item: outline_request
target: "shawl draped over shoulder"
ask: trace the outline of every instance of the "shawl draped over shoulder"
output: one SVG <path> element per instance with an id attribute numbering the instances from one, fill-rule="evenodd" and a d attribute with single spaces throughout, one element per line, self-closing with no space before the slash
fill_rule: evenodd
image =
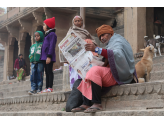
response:
<path id="1" fill-rule="evenodd" d="M 97 45 L 96 41 L 95 41 L 91 35 L 87 30 L 83 28 L 83 23 L 81 27 L 79 27 L 75 26 L 74 22 L 74 18 L 73 17 L 72 23 L 72 27 L 70 27 L 67 33 L 67 36 L 69 32 L 70 33 L 72 31 L 74 31 L 78 36 L 84 40 L 89 39 L 91 39 L 93 43 Z M 82 21 L 84 20 L 80 17 Z"/>
<path id="2" fill-rule="evenodd" d="M 114 34 L 109 41 L 106 47 L 108 56 L 109 65 L 112 73 L 115 79 L 118 84 L 126 84 L 131 83 L 131 82 L 133 79 L 133 74 L 135 74 L 135 67 L 133 53 L 132 49 L 129 43 L 125 38 L 118 34 L 114 33 Z"/>

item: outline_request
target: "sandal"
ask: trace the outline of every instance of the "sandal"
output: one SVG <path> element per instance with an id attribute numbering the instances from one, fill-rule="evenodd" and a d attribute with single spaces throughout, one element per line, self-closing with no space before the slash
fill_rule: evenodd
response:
<path id="1" fill-rule="evenodd" d="M 101 111 L 103 110 L 97 107 L 89 107 L 91 108 L 87 108 L 84 112 L 85 113 L 94 113 L 100 111 Z M 88 111 L 88 109 L 89 109 L 89 110 Z"/>
<path id="2" fill-rule="evenodd" d="M 81 107 L 79 106 L 80 107 L 74 108 L 71 110 L 71 112 L 83 112 L 84 110 L 86 110 L 84 107 Z M 80 108 L 80 110 L 77 109 L 77 108 Z M 77 110 L 76 109 L 77 109 Z"/>

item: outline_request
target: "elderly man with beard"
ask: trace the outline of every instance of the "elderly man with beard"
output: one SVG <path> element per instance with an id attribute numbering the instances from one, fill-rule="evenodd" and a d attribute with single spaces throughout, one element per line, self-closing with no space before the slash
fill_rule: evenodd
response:
<path id="1" fill-rule="evenodd" d="M 95 66 L 90 69 L 87 73 L 84 81 L 81 82 L 77 89 L 82 93 L 83 97 L 83 103 L 80 107 L 74 108 L 70 111 L 74 112 L 83 111 L 86 113 L 89 113 L 99 111 L 103 110 L 102 109 L 101 101 L 102 87 L 106 87 L 108 88 L 114 85 L 128 84 L 132 82 L 134 79 L 134 77 L 137 81 L 137 76 L 136 76 L 134 60 L 133 53 L 132 49 L 129 43 L 125 38 L 118 34 L 114 33 L 114 32 L 111 26 L 107 25 L 103 25 L 96 29 L 96 32 L 98 36 L 100 41 L 106 45 L 106 49 L 104 49 L 97 47 L 93 44 L 86 44 L 85 47 L 86 51 L 90 51 L 98 53 L 98 54 L 103 56 L 108 60 L 108 64 L 107 65 L 102 67 L 100 66 Z"/>

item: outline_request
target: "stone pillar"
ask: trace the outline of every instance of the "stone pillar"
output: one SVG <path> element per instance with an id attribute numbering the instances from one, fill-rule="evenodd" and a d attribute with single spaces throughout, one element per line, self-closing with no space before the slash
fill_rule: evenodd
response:
<path id="1" fill-rule="evenodd" d="M 85 7 L 80 7 L 80 15 L 83 19 L 83 28 L 85 28 Z"/>
<path id="2" fill-rule="evenodd" d="M 20 54 L 24 54 L 22 55 L 24 56 L 25 49 L 24 51 L 25 47 L 25 40 L 23 41 L 18 41 L 18 46 L 19 50 L 18 51 L 18 55 Z"/>
<path id="3" fill-rule="evenodd" d="M 24 57 L 25 47 L 25 43 L 27 35 L 27 33 L 25 32 L 21 33 L 18 35 L 20 36 L 18 42 L 18 46 L 19 50 L 18 51 L 18 55 L 21 54 L 23 54 Z"/>
<path id="4" fill-rule="evenodd" d="M 7 76 L 9 76 L 13 75 L 13 68 L 14 70 L 13 61 L 14 47 L 14 45 L 9 45 L 7 51 L 8 49 L 8 57 L 7 61 L 8 65 L 7 70 Z"/>
<path id="5" fill-rule="evenodd" d="M 129 42 L 132 48 L 133 52 L 133 54 L 139 52 L 140 49 L 143 48 L 144 48 L 144 37 L 146 34 L 146 7 L 125 7 L 124 10 L 124 35 L 125 39 Z"/>
<path id="6" fill-rule="evenodd" d="M 4 82 L 7 78 L 7 68 L 6 70 L 7 66 L 7 59 L 8 47 L 6 42 L 5 45 L 2 45 L 5 47 L 4 58 L 4 66 L 3 70 L 4 68 L 3 73 L 3 80 Z"/>
<path id="7" fill-rule="evenodd" d="M 68 92 L 66 91 L 71 91 L 70 86 L 70 81 L 69 70 L 69 66 L 63 66 L 63 91 Z"/>
<path id="8" fill-rule="evenodd" d="M 149 38 L 153 38 L 154 30 L 154 7 L 147 7 L 146 10 L 146 34 Z"/>
<path id="9" fill-rule="evenodd" d="M 0 33 L 0 38 L 1 42 L 5 48 L 4 57 L 4 67 L 3 70 L 4 68 L 3 75 L 3 80 L 4 82 L 7 78 L 8 62 L 8 33 Z"/>

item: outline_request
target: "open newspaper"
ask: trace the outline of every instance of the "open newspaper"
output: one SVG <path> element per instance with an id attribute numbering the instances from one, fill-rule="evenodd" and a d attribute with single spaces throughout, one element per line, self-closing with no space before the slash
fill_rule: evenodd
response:
<path id="1" fill-rule="evenodd" d="M 84 80 L 87 72 L 92 68 L 90 67 L 97 66 L 101 66 L 105 63 L 103 62 L 102 62 L 100 58 L 93 56 L 92 52 L 91 51 L 87 51 L 85 50 L 85 46 L 86 42 L 82 39 L 74 32 L 72 31 L 60 42 L 58 46 L 59 48 L 59 55 L 60 61 L 64 62 L 68 62 L 74 70 L 78 72 L 79 76 Z"/>

